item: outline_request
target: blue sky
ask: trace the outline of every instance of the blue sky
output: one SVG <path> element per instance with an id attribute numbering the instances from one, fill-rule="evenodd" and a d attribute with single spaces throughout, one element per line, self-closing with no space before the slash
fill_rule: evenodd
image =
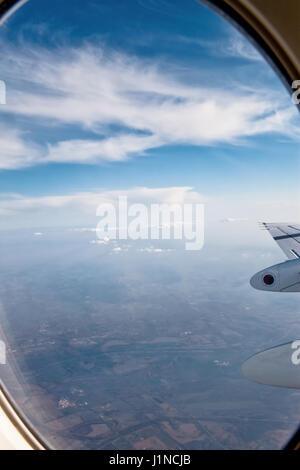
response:
<path id="1" fill-rule="evenodd" d="M 174 199 L 198 195 L 199 200 L 207 202 L 208 216 L 211 220 L 243 216 L 253 220 L 260 218 L 295 219 L 298 209 L 299 165 L 299 118 L 296 110 L 278 78 L 256 51 L 232 26 L 195 0 L 117 0 L 87 1 L 84 10 L 80 1 L 61 1 L 30 0 L 1 27 L 0 34 L 0 78 L 7 83 L 7 104 L 0 107 L 0 223 L 3 228 L 56 225 L 63 222 L 67 225 L 93 223 L 98 201 L 115 198 L 119 191 L 128 191 L 128 196 L 149 201 L 160 197 L 163 202 L 173 187 Z"/>

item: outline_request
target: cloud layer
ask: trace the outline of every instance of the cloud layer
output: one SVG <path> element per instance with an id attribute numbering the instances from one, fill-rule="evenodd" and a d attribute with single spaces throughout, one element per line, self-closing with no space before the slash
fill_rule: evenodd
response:
<path id="1" fill-rule="evenodd" d="M 112 190 L 100 190 L 96 192 L 81 192 L 69 195 L 62 195 L 34 197 L 27 197 L 17 194 L 3 194 L 0 200 L 0 215 L 10 215 L 14 216 L 30 212 L 36 213 L 38 218 L 38 211 L 42 211 L 45 215 L 52 210 L 56 211 L 61 209 L 68 210 L 75 210 L 79 214 L 83 212 L 96 216 L 96 211 L 99 204 L 118 204 L 118 197 L 127 196 L 128 203 L 136 203 L 149 204 L 154 203 L 177 204 L 203 202 L 204 197 L 190 187 L 177 187 L 154 188 L 141 187 L 125 190 L 120 189 Z"/>
<path id="2" fill-rule="evenodd" d="M 145 59 L 110 50 L 104 44 L 94 45 L 86 44 L 78 48 L 61 47 L 54 50 L 41 49 L 27 45 L 14 49 L 10 46 L 1 44 L 6 53 L 0 59 L 0 67 L 8 83 L 7 105 L 1 108 L 5 113 L 22 118 L 23 128 L 11 128 L 6 124 L 0 123 L 1 152 L 0 157 L 0 169 L 13 169 L 51 162 L 93 164 L 105 161 L 122 161 L 134 156 L 144 155 L 149 149 L 166 145 L 216 145 L 220 143 L 235 144 L 248 137 L 269 132 L 277 132 L 292 138 L 299 138 L 299 131 L 294 123 L 296 112 L 288 102 L 283 103 L 268 90 L 253 91 L 248 88 L 224 90 L 203 84 L 189 85 L 182 83 L 176 74 L 176 64 L 167 68 L 161 61 L 151 62 Z M 70 126 L 84 134 L 83 138 L 56 139 L 54 130 L 59 129 L 59 136 Z M 37 125 L 53 131 L 49 139 L 41 142 L 38 132 L 34 130 Z"/>

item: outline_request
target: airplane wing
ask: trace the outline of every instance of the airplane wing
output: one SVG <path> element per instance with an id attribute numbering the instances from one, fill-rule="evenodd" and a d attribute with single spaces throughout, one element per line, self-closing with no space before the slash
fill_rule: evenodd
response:
<path id="1" fill-rule="evenodd" d="M 245 378 L 251 381 L 267 385 L 290 388 L 300 389 L 300 340 L 295 340 L 295 341 L 271 348 L 254 355 L 244 362 L 242 366 L 242 372 Z"/>
<path id="2" fill-rule="evenodd" d="M 270 223 L 263 223 L 263 227 L 270 232 L 271 235 L 285 254 L 288 259 L 300 258 L 300 225 L 294 224 Z"/>

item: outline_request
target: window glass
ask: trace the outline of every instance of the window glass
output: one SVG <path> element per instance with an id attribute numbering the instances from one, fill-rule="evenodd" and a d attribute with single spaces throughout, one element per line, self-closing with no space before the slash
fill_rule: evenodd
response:
<path id="1" fill-rule="evenodd" d="M 0 320 L 1 324 L 0 377 L 6 389 L 41 438 L 52 447 L 82 449 L 272 449 L 282 447 L 299 424 L 300 398 L 297 389 L 279 388 L 247 381 L 242 372 L 242 365 L 252 354 L 299 338 L 299 293 L 257 291 L 248 282 L 256 272 L 286 260 L 285 254 L 258 222 L 296 222 L 299 210 L 299 124 L 297 110 L 275 73 L 251 44 L 226 21 L 195 0 L 136 0 L 58 1 L 34 0 L 24 5 L 0 29 L 0 142 Z M 276 272 L 266 271 L 265 284 L 269 289 L 277 287 Z"/>

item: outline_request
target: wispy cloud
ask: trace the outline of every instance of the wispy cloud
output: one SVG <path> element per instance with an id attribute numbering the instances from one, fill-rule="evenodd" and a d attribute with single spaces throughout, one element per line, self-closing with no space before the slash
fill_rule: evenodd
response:
<path id="1" fill-rule="evenodd" d="M 204 85 L 188 86 L 176 78 L 175 69 L 166 71 L 163 63 L 154 63 L 141 58 L 110 50 L 103 45 L 93 46 L 87 44 L 77 49 L 63 47 L 53 50 L 46 50 L 25 45 L 19 48 L 1 44 L 7 52 L 0 57 L 0 65 L 3 75 L 7 77 L 9 92 L 6 106 L 1 109 L 6 113 L 21 117 L 27 132 L 6 127 L 0 127 L 1 148 L 0 169 L 11 169 L 51 162 L 99 163 L 105 161 L 118 161 L 141 155 L 151 148 L 173 144 L 212 145 L 220 143 L 236 144 L 241 139 L 267 132 L 277 132 L 292 138 L 299 138 L 299 131 L 294 121 L 296 113 L 292 106 L 282 103 L 267 90 L 264 94 L 244 89 L 223 90 Z M 66 124 L 76 126 L 84 133 L 88 131 L 89 138 L 57 140 L 54 136 L 41 143 L 32 130 L 37 123 L 51 129 L 59 128 L 62 136 Z M 230 50 L 245 50 L 235 42 Z M 113 126 L 120 131 L 112 131 Z"/>
<path id="2" fill-rule="evenodd" d="M 143 154 L 145 150 L 158 146 L 162 142 L 155 136 L 141 136 L 128 134 L 100 140 L 71 140 L 65 141 L 52 145 L 48 145 L 48 151 L 45 157 L 47 162 L 58 162 L 95 163 L 103 161 L 122 161 L 135 154 Z"/>
<path id="3" fill-rule="evenodd" d="M 146 247 L 138 249 L 139 252 L 154 253 L 164 253 L 174 251 L 173 249 L 167 248 L 156 248 L 152 246 L 148 247 Z"/>
<path id="4" fill-rule="evenodd" d="M 239 33 L 231 30 L 229 37 L 227 41 L 223 43 L 220 49 L 220 53 L 233 57 L 244 59 L 251 61 L 264 61 L 264 59 L 254 46 L 244 37 Z"/>
<path id="5" fill-rule="evenodd" d="M 178 36 L 177 39 L 185 43 L 189 43 L 197 47 L 197 46 L 203 49 L 203 51 L 209 52 L 212 56 L 225 58 L 228 57 L 246 60 L 249 61 L 264 61 L 264 59 L 255 47 L 255 46 L 251 44 L 249 40 L 245 38 L 242 34 L 230 27 L 228 31 L 227 37 L 220 39 L 213 40 L 211 39 L 205 39 L 197 37 L 182 36 Z"/>
<path id="6" fill-rule="evenodd" d="M 145 204 L 156 203 L 182 204 L 189 202 L 204 202 L 204 197 L 190 187 L 178 187 L 155 188 L 139 187 L 126 190 L 101 190 L 93 192 L 82 192 L 68 195 L 64 195 L 35 197 L 27 197 L 16 194 L 7 194 L 0 198 L 0 215 L 17 215 L 21 213 L 43 211 L 45 216 L 49 210 L 66 209 L 74 208 L 78 213 L 85 212 L 95 216 L 97 208 L 99 204 L 109 204 L 117 205 L 120 196 L 126 196 L 128 199 L 128 203 L 141 203 Z M 77 229 L 83 231 L 93 231 L 96 229 L 90 228 Z"/>

